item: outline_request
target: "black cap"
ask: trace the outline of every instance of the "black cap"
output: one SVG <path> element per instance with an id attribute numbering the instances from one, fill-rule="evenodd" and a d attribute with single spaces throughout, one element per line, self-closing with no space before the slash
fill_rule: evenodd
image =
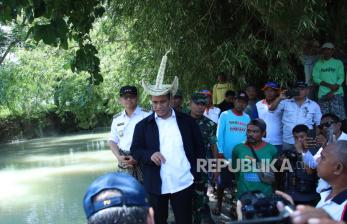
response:
<path id="1" fill-rule="evenodd" d="M 294 88 L 307 88 L 308 87 L 307 83 L 306 83 L 303 81 L 297 81 L 294 86 Z"/>
<path id="2" fill-rule="evenodd" d="M 126 85 L 128 86 L 125 86 L 121 87 L 120 92 L 119 91 L 120 96 L 122 96 L 126 94 L 137 95 L 137 88 L 134 86 Z"/>
<path id="3" fill-rule="evenodd" d="M 206 95 L 202 93 L 194 93 L 191 95 L 191 99 L 194 103 L 198 104 L 202 104 L 207 105 L 208 103 L 207 95 Z"/>
<path id="4" fill-rule="evenodd" d="M 244 91 L 240 91 L 236 94 L 235 98 L 237 99 L 244 100 L 248 102 L 248 98 L 249 99 L 247 95 Z"/>

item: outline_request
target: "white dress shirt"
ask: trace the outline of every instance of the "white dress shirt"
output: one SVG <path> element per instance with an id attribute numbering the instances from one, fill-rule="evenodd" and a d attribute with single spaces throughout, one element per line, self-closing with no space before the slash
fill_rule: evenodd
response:
<path id="1" fill-rule="evenodd" d="M 279 109 L 277 107 L 276 110 L 272 112 L 269 110 L 269 106 L 266 101 L 265 99 L 256 103 L 256 108 L 258 113 L 258 117 L 266 122 L 266 136 L 263 140 L 273 145 L 282 145 L 282 130 L 281 115 L 282 115 Z"/>
<path id="2" fill-rule="evenodd" d="M 303 162 L 311 168 L 314 169 L 316 169 L 318 164 L 318 159 L 320 159 L 323 148 L 321 147 L 314 156 L 312 155 L 310 151 L 308 151 L 304 153 L 302 153 L 303 157 Z M 318 182 L 318 185 L 316 189 L 317 193 L 320 193 L 324 190 L 329 188 L 330 186 L 326 181 L 320 178 Z M 337 141 L 343 140 L 347 140 L 347 134 L 343 132 L 342 132 L 340 136 L 338 137 Z"/>
<path id="3" fill-rule="evenodd" d="M 119 148 L 126 152 L 130 151 L 130 149 L 134 132 L 135 127 L 137 123 L 152 113 L 144 110 L 138 106 L 130 117 L 126 114 L 125 110 L 114 116 L 113 119 L 111 127 L 111 132 L 109 138 L 109 140 L 114 142 L 117 144 Z"/>
<path id="4" fill-rule="evenodd" d="M 301 124 L 308 126 L 308 128 L 312 130 L 314 124 L 319 126 L 322 115 L 319 105 L 315 102 L 307 98 L 301 106 L 298 105 L 294 99 L 286 99 L 281 101 L 277 108 L 282 114 L 283 136 L 283 142 L 289 144 L 294 144 L 294 138 L 292 132 L 292 130 L 296 125 Z"/>
<path id="5" fill-rule="evenodd" d="M 194 178 L 190 171 L 191 166 L 186 156 L 184 149 L 182 137 L 177 123 L 176 115 L 173 109 L 171 116 L 165 119 L 160 118 L 155 112 L 155 120 L 158 127 L 159 132 L 160 152 L 164 157 L 166 161 L 161 164 L 160 170 L 160 174 L 162 182 L 161 193 L 164 194 L 170 194 L 178 192 L 185 189 L 193 184 Z"/>

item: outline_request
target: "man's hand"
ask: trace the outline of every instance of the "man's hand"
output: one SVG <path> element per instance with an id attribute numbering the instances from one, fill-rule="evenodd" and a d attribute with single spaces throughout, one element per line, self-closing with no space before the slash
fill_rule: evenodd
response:
<path id="1" fill-rule="evenodd" d="M 330 88 L 332 91 L 333 92 L 337 91 L 339 89 L 340 85 L 336 84 L 332 84 L 334 85 L 330 85 Z"/>
<path id="2" fill-rule="evenodd" d="M 298 205 L 295 211 L 291 214 L 293 224 L 304 224 L 308 223 L 308 220 L 313 218 L 322 219 L 331 219 L 329 215 L 322 209 L 316 208 L 310 206 Z"/>
<path id="3" fill-rule="evenodd" d="M 118 161 L 118 163 L 123 165 L 126 164 L 125 156 L 119 155 L 117 156 L 116 157 Z"/>
<path id="4" fill-rule="evenodd" d="M 131 166 L 135 165 L 137 162 L 131 155 L 127 155 L 129 156 L 124 156 L 124 164 Z"/>
<path id="5" fill-rule="evenodd" d="M 335 96 L 333 92 L 332 91 L 322 97 L 325 99 L 326 100 L 332 100 L 334 97 Z"/>
<path id="6" fill-rule="evenodd" d="M 278 190 L 277 191 L 276 189 L 275 194 L 283 198 L 289 202 L 293 205 L 294 205 L 294 201 L 293 199 L 290 195 Z"/>
<path id="7" fill-rule="evenodd" d="M 307 137 L 307 139 L 305 144 L 306 152 L 308 149 L 312 149 L 317 147 L 317 141 L 316 139 L 311 137 Z M 305 153 L 305 150 L 304 151 Z"/>
<path id="8" fill-rule="evenodd" d="M 297 152 L 301 153 L 304 152 L 305 148 L 304 144 L 301 142 L 295 142 L 294 146 Z"/>
<path id="9" fill-rule="evenodd" d="M 327 143 L 327 139 L 323 134 L 319 134 L 318 136 L 317 134 L 316 140 L 318 145 L 319 145 L 324 148 L 325 147 Z"/>
<path id="10" fill-rule="evenodd" d="M 165 159 L 163 155 L 159 152 L 154 152 L 156 153 L 152 154 L 151 159 L 158 167 L 159 165 L 160 167 L 161 163 L 165 163 L 166 160 Z"/>

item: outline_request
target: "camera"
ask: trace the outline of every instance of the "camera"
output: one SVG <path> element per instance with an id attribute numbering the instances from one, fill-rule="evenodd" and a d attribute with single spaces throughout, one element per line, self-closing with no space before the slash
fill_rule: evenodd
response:
<path id="1" fill-rule="evenodd" d="M 242 195 L 241 194 L 240 200 L 242 204 L 242 206 L 241 210 L 243 215 L 243 219 L 247 220 L 252 219 L 259 219 L 269 217 L 275 217 L 280 215 L 280 214 L 277 208 L 277 202 L 281 201 L 284 205 L 291 205 L 288 201 L 281 197 L 277 195 L 273 195 L 272 197 L 268 197 L 263 194 L 262 192 L 258 191 L 250 191 L 252 192 L 247 192 Z"/>

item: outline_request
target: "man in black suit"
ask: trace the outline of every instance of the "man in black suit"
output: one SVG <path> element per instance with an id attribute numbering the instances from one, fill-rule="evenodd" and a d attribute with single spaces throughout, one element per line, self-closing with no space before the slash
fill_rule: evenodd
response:
<path id="1" fill-rule="evenodd" d="M 204 158 L 203 144 L 200 130 L 194 119 L 187 115 L 173 110 L 170 106 L 170 97 L 175 94 L 178 86 L 178 81 L 176 77 L 172 85 L 166 85 L 162 84 L 165 68 L 166 59 L 164 55 L 158 76 L 156 85 L 146 85 L 143 81 L 143 86 L 145 90 L 151 97 L 153 113 L 138 123 L 135 128 L 131 149 L 131 155 L 142 165 L 144 182 L 145 189 L 149 195 L 150 204 L 154 210 L 156 224 L 163 224 L 167 223 L 168 213 L 168 202 L 170 201 L 177 224 L 192 224 L 192 207 L 193 185 L 194 180 L 198 180 L 199 176 L 197 172 L 197 158 Z"/>

